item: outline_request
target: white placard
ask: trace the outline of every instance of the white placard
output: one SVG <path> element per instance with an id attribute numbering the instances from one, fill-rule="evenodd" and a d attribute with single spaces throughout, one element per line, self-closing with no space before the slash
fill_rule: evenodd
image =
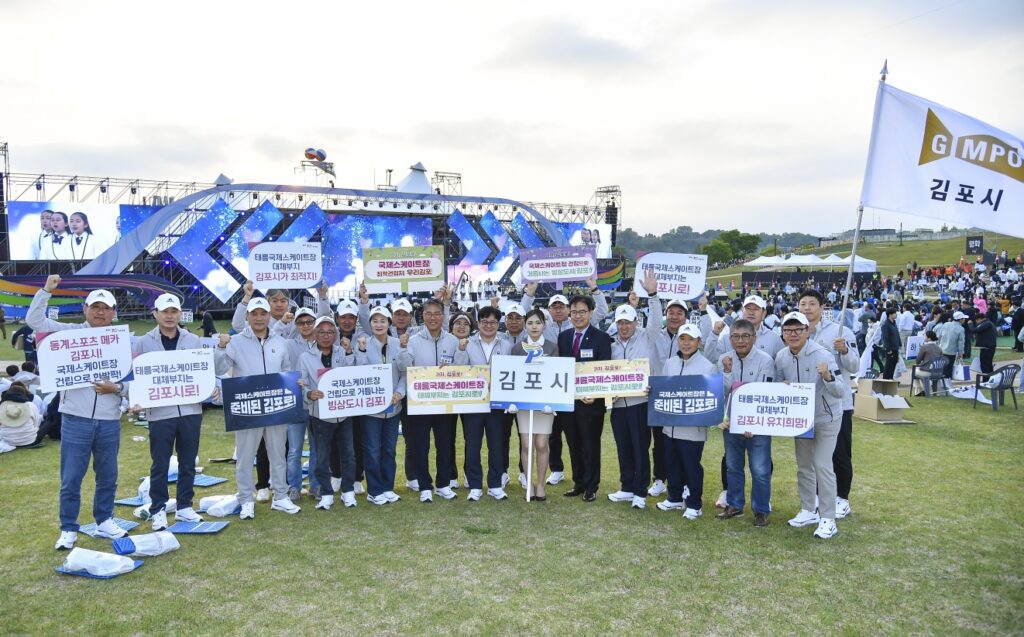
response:
<path id="1" fill-rule="evenodd" d="M 194 320 L 194 314 L 193 310 L 182 310 L 181 313 L 180 323 L 187 324 L 191 324 Z"/>
<path id="2" fill-rule="evenodd" d="M 634 274 L 634 290 L 642 299 L 648 296 L 642 285 L 646 270 L 652 270 L 658 283 L 657 293 L 660 298 L 669 299 L 691 300 L 696 299 L 704 292 L 707 270 L 707 255 L 698 255 L 656 252 L 643 255 L 637 262 Z"/>
<path id="3" fill-rule="evenodd" d="M 42 334 L 38 332 L 36 345 L 41 381 L 41 390 L 46 393 L 91 386 L 96 382 L 104 380 L 119 382 L 130 373 L 132 361 L 131 334 L 127 325 L 65 330 Z"/>
<path id="4" fill-rule="evenodd" d="M 493 409 L 505 408 L 514 403 L 518 409 L 540 410 L 549 405 L 553 411 L 574 411 L 576 361 L 569 357 L 543 357 L 539 353 L 533 356 L 494 355 L 491 361 L 491 405 Z"/>
<path id="5" fill-rule="evenodd" d="M 921 347 L 924 343 L 925 337 L 922 335 L 917 335 L 915 336 L 909 336 L 907 339 L 904 359 L 908 360 L 916 360 Z"/>
<path id="6" fill-rule="evenodd" d="M 54 306 L 47 308 L 47 318 L 54 320 L 59 320 L 59 311 L 60 313 L 59 307 Z"/>
<path id="7" fill-rule="evenodd" d="M 813 429 L 815 409 L 815 385 L 807 383 L 795 383 L 791 384 L 755 382 L 741 385 L 733 390 L 730 400 L 730 432 L 736 434 L 748 432 L 757 435 L 765 435 L 785 437 L 797 437 Z"/>
<path id="8" fill-rule="evenodd" d="M 212 349 L 188 349 L 181 350 L 150 352 L 139 355 L 132 363 L 133 378 L 129 386 L 129 404 L 147 408 L 191 404 L 203 402 L 212 395 L 216 386 L 216 377 L 214 369 L 214 353 Z"/>
<path id="9" fill-rule="evenodd" d="M 251 249 L 248 259 L 249 276 L 256 288 L 265 289 L 273 288 L 296 289 L 308 289 L 316 286 L 322 280 L 322 257 L 321 244 L 314 242 L 262 242 Z"/>
<path id="10" fill-rule="evenodd" d="M 324 419 L 340 418 L 381 413 L 390 407 L 393 395 L 393 379 L 391 363 L 378 365 L 363 365 L 340 367 L 326 370 L 319 378 L 317 388 L 326 395 L 318 400 L 319 418 Z"/>

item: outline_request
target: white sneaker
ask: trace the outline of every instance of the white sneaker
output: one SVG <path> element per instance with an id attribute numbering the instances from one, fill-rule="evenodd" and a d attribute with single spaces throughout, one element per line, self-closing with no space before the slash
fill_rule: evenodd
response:
<path id="1" fill-rule="evenodd" d="M 278 510 L 292 515 L 300 512 L 301 508 L 295 504 L 287 497 L 284 498 L 272 500 L 271 510 Z"/>
<path id="2" fill-rule="evenodd" d="M 646 498 L 641 496 L 633 496 L 632 501 L 632 508 L 637 509 L 646 509 Z"/>
<path id="3" fill-rule="evenodd" d="M 728 506 L 727 499 L 727 490 L 722 490 L 718 498 L 715 503 L 716 508 L 724 509 Z"/>
<path id="4" fill-rule="evenodd" d="M 449 485 L 448 485 L 450 489 L 456 490 L 460 488 L 460 487 L 459 483 L 457 479 L 452 479 L 454 480 L 450 480 Z"/>
<path id="5" fill-rule="evenodd" d="M 444 488 L 435 489 L 436 494 L 447 500 L 455 499 L 456 495 L 451 487 L 442 487 Z"/>
<path id="6" fill-rule="evenodd" d="M 341 482 L 342 482 L 340 477 L 331 477 L 332 492 L 337 493 L 341 491 Z"/>
<path id="7" fill-rule="evenodd" d="M 254 503 L 252 502 L 242 503 L 239 517 L 241 520 L 254 519 Z"/>
<path id="8" fill-rule="evenodd" d="M 666 499 L 666 500 L 657 503 L 657 509 L 664 511 L 668 511 L 685 509 L 685 502 L 674 502 Z"/>
<path id="9" fill-rule="evenodd" d="M 353 486 L 353 491 L 355 495 L 360 495 L 365 493 L 365 489 L 362 482 L 356 481 Z"/>
<path id="10" fill-rule="evenodd" d="M 424 491 L 420 491 L 420 501 L 426 503 L 433 503 L 432 495 L 431 491 L 427 490 L 422 490 Z"/>
<path id="11" fill-rule="evenodd" d="M 696 520 L 702 516 L 702 510 L 698 509 L 686 508 L 683 514 L 683 518 L 690 520 Z"/>
<path id="12" fill-rule="evenodd" d="M 270 500 L 270 493 L 269 489 L 259 489 L 256 494 L 255 500 L 258 502 L 265 502 Z"/>
<path id="13" fill-rule="evenodd" d="M 471 489 L 467 496 L 467 500 L 474 501 L 479 501 L 483 494 L 483 491 L 480 489 Z"/>
<path id="14" fill-rule="evenodd" d="M 175 514 L 175 521 L 180 522 L 202 522 L 203 518 L 192 509 L 194 508 L 190 507 L 189 508 L 178 510 Z"/>
<path id="15" fill-rule="evenodd" d="M 329 510 L 333 504 L 334 498 L 333 494 L 329 495 L 322 495 L 319 502 L 315 505 L 315 509 L 322 510 Z"/>
<path id="16" fill-rule="evenodd" d="M 116 524 L 112 518 L 109 518 L 97 526 L 96 535 L 98 537 L 112 539 L 116 539 L 124 536 L 128 533 Z"/>
<path id="17" fill-rule="evenodd" d="M 62 531 L 55 545 L 55 550 L 71 550 L 74 546 L 77 540 L 77 532 L 71 531 Z"/>
<path id="18" fill-rule="evenodd" d="M 371 495 L 367 494 L 366 498 L 369 503 L 379 506 L 388 504 L 389 500 L 383 494 L 376 496 Z"/>
<path id="19" fill-rule="evenodd" d="M 497 500 L 504 500 L 508 498 L 507 493 L 501 488 L 491 488 L 487 490 L 487 495 Z"/>
<path id="20" fill-rule="evenodd" d="M 510 477 L 508 473 L 503 473 L 501 477 L 501 483 L 503 489 L 510 481 Z"/>
<path id="21" fill-rule="evenodd" d="M 564 472 L 558 471 L 553 471 L 547 481 L 548 485 L 556 485 L 564 480 Z"/>
<path id="22" fill-rule="evenodd" d="M 789 525 L 793 527 L 800 528 L 819 522 L 819 516 L 817 512 L 808 511 L 802 508 L 799 513 L 794 518 L 789 520 Z"/>
<path id="23" fill-rule="evenodd" d="M 633 500 L 634 494 L 630 492 L 625 492 L 620 490 L 615 492 L 608 494 L 608 499 L 613 502 L 628 502 Z"/>
<path id="24" fill-rule="evenodd" d="M 655 497 L 662 495 L 666 490 L 666 486 L 663 480 L 655 480 L 648 492 L 649 495 Z"/>
<path id="25" fill-rule="evenodd" d="M 348 508 L 357 507 L 356 495 L 356 491 L 350 491 L 342 493 L 341 498 L 344 505 Z"/>
<path id="26" fill-rule="evenodd" d="M 398 494 L 393 491 L 388 491 L 382 494 L 382 496 L 387 499 L 388 503 L 393 503 L 398 501 L 402 498 Z"/>
<path id="27" fill-rule="evenodd" d="M 846 499 L 836 497 L 836 519 L 843 519 L 850 515 L 852 511 L 849 501 Z"/>
<path id="28" fill-rule="evenodd" d="M 821 539 L 829 539 L 839 532 L 834 520 L 825 518 L 823 518 L 819 521 L 818 526 L 813 535 Z"/>
<path id="29" fill-rule="evenodd" d="M 527 478 L 525 474 L 521 472 L 519 475 L 518 480 L 521 486 L 524 490 L 527 488 Z"/>
<path id="30" fill-rule="evenodd" d="M 407 483 L 407 488 L 412 491 L 416 491 L 416 492 L 420 491 L 419 487 L 418 480 L 408 480 Z"/>
<path id="31" fill-rule="evenodd" d="M 152 531 L 164 531 L 167 527 L 167 519 L 166 512 L 162 509 L 151 516 Z"/>

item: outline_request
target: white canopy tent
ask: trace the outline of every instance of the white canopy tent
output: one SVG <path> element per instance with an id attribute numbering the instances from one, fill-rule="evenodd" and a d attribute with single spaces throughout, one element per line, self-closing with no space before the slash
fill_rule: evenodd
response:
<path id="1" fill-rule="evenodd" d="M 794 255 L 788 257 L 778 257 L 760 256 L 744 264 L 745 267 L 757 267 L 775 269 L 790 267 L 821 268 L 848 268 L 850 264 L 850 256 L 842 257 L 832 254 L 825 258 L 814 255 Z M 858 256 L 853 272 L 875 272 L 877 268 L 877 261 Z"/>

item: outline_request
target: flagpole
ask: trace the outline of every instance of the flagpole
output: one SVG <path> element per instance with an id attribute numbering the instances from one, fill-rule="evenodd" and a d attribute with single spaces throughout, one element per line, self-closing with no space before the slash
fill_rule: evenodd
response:
<path id="1" fill-rule="evenodd" d="M 848 307 L 855 265 L 856 255 L 862 223 L 864 207 L 862 203 L 858 208 L 858 216 L 851 251 L 848 273 L 843 295 L 842 309 L 839 315 L 839 322 L 841 326 L 845 326 L 845 313 Z M 872 128 L 868 154 L 868 168 L 870 168 L 877 130 L 882 96 L 882 88 L 886 81 L 888 72 L 886 59 L 880 72 L 881 75 L 874 108 Z"/>
<path id="2" fill-rule="evenodd" d="M 527 466 L 526 497 L 526 501 L 530 503 L 532 491 L 531 487 L 532 483 L 532 466 L 533 434 L 534 412 L 532 408 L 529 412 L 528 427 L 528 461 Z"/>

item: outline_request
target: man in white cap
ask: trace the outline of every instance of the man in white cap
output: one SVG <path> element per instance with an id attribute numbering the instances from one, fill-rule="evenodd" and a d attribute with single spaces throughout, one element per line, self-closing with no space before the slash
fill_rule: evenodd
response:
<path id="1" fill-rule="evenodd" d="M 620 489 L 608 495 L 609 500 L 616 502 L 629 502 L 633 508 L 645 508 L 651 476 L 650 450 L 651 444 L 651 433 L 647 420 L 648 400 L 646 396 L 615 398 L 612 403 L 611 424 L 617 451 L 620 473 Z M 639 303 L 634 292 L 630 294 L 630 303 L 617 306 L 614 316 L 617 332 L 612 341 L 612 360 L 629 360 L 647 359 L 650 364 L 657 361 L 657 348 L 658 330 L 639 328 L 637 311 L 633 303 Z M 648 296 L 651 313 L 655 316 L 661 316 L 661 302 L 657 297 L 657 281 L 649 269 L 643 284 Z M 659 369 L 650 367 L 651 375 L 658 373 Z"/>
<path id="2" fill-rule="evenodd" d="M 293 320 L 294 316 L 291 311 L 292 305 L 288 290 L 280 289 L 272 289 L 267 291 L 265 297 L 270 308 L 270 321 L 269 328 L 272 333 L 288 338 L 295 335 L 296 330 Z M 254 297 L 255 291 L 253 282 L 247 280 L 243 287 L 243 295 L 235 310 L 232 320 L 232 328 L 238 333 L 244 330 L 247 324 L 247 304 Z M 331 316 L 332 312 L 328 296 L 328 286 L 325 280 L 318 289 L 317 316 Z"/>
<path id="3" fill-rule="evenodd" d="M 307 424 L 305 420 L 297 423 L 290 423 L 288 427 L 287 450 L 287 478 L 289 486 L 289 498 L 297 504 L 301 496 L 302 482 L 302 451 L 305 443 Z M 303 353 L 316 350 L 316 340 L 314 334 L 314 324 L 317 319 L 316 313 L 304 306 L 295 312 L 293 323 L 297 332 L 286 341 L 292 369 L 299 370 L 299 361 Z M 319 482 L 313 471 L 310 471 L 310 493 L 317 499 L 319 491 Z M 309 467 L 315 466 L 316 460 L 315 439 L 310 435 L 310 446 Z"/>
<path id="4" fill-rule="evenodd" d="M 247 305 L 247 327 L 233 337 L 221 333 L 215 353 L 216 373 L 222 375 L 233 369 L 234 378 L 292 371 L 286 339 L 270 332 L 271 313 L 269 303 L 264 297 L 251 298 Z M 288 424 L 239 430 L 235 432 L 237 461 L 236 474 L 239 501 L 241 505 L 240 519 L 253 519 L 255 487 L 253 479 L 253 464 L 261 438 L 265 440 L 270 466 L 271 484 L 274 494 L 271 508 L 292 515 L 302 510 L 288 498 L 286 446 Z"/>
<path id="5" fill-rule="evenodd" d="M 115 539 L 126 534 L 113 520 L 113 510 L 118 474 L 117 460 L 120 440 L 120 408 L 122 396 L 127 395 L 125 384 L 114 378 L 98 382 L 89 387 L 61 391 L 62 429 L 60 463 L 61 486 L 59 507 L 61 532 L 55 548 L 59 550 L 70 550 L 77 540 L 78 520 L 81 498 L 81 485 L 91 460 L 96 478 L 93 512 L 99 537 Z M 50 275 L 43 288 L 36 293 L 26 315 L 26 322 L 36 333 L 111 326 L 115 315 L 116 300 L 109 291 L 100 289 L 90 292 L 84 303 L 85 322 L 75 324 L 59 322 L 46 318 L 45 311 L 50 297 L 62 280 L 59 275 Z"/>
<path id="6" fill-rule="evenodd" d="M 826 540 L 839 532 L 835 523 L 836 503 L 836 482 L 832 458 L 842 419 L 843 380 L 833 354 L 810 339 L 809 320 L 801 312 L 790 312 L 782 318 L 783 339 L 787 347 L 776 355 L 777 381 L 791 383 L 815 383 L 815 405 L 814 438 L 795 438 L 798 486 L 801 503 L 801 511 L 788 522 L 796 528 L 817 524 L 814 536 Z M 819 502 L 817 511 L 815 507 L 816 496 Z"/>
<path id="7" fill-rule="evenodd" d="M 203 520 L 193 509 L 194 481 L 196 470 L 195 462 L 199 448 L 202 419 L 202 403 L 196 402 L 174 406 L 154 407 L 148 410 L 150 451 L 152 460 L 150 472 L 150 492 L 151 502 L 149 510 L 153 532 L 167 529 L 166 504 L 168 500 L 168 469 L 170 457 L 176 450 L 178 458 L 178 477 L 176 485 L 176 521 L 198 522 Z M 179 327 L 181 316 L 181 301 L 174 294 L 162 294 L 155 299 L 153 314 L 157 327 L 135 340 L 133 354 L 182 350 L 202 348 L 199 337 Z"/>

